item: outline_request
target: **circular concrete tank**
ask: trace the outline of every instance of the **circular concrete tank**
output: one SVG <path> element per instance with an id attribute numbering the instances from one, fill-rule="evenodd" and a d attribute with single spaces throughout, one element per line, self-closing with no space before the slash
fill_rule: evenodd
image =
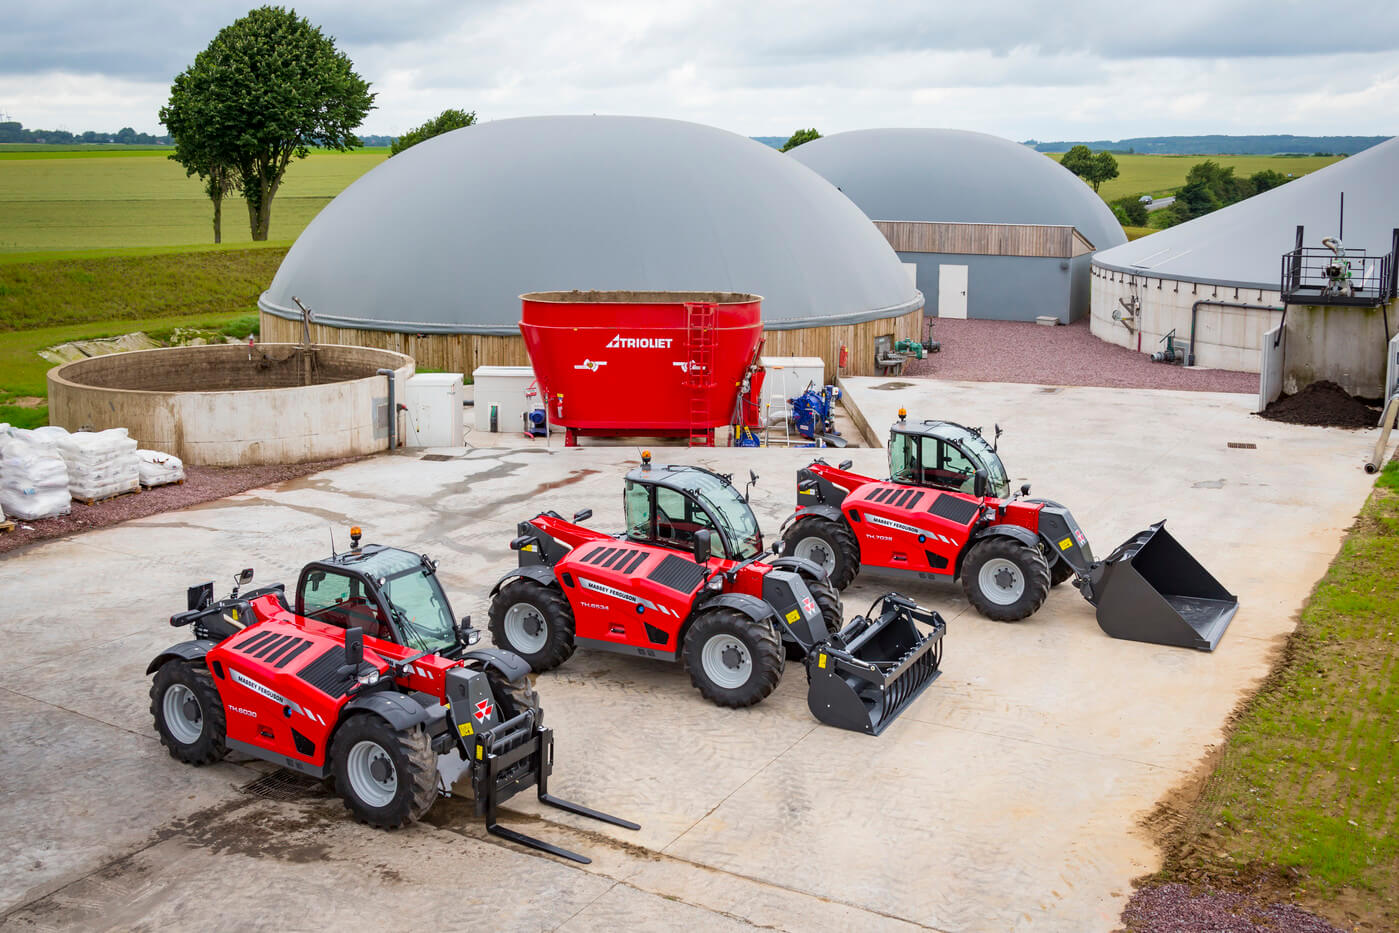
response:
<path id="1" fill-rule="evenodd" d="M 309 352 L 294 343 L 165 348 L 100 356 L 59 365 L 47 373 L 51 422 L 72 431 L 125 427 L 141 447 L 171 453 L 191 464 L 224 466 L 292 463 L 372 453 L 388 446 L 388 380 L 378 369 L 393 369 L 399 391 L 415 370 L 411 356 L 386 350 L 344 346 L 314 346 Z"/>

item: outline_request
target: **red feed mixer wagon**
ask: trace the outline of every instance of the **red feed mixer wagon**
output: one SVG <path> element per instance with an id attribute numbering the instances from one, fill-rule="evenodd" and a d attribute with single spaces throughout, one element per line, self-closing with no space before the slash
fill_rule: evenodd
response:
<path id="1" fill-rule="evenodd" d="M 544 398 L 548 422 L 566 428 L 566 446 L 576 446 L 579 435 L 687 437 L 692 445 L 713 446 L 715 427 L 745 421 L 739 414 L 739 395 L 755 402 L 762 384 L 758 356 L 762 341 L 761 297 L 736 293 L 665 291 L 571 291 L 522 294 L 521 332 Z M 756 414 L 756 403 L 743 408 Z"/>

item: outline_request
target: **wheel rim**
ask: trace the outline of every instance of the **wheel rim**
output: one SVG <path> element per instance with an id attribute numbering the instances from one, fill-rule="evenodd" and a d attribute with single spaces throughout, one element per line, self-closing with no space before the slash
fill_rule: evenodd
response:
<path id="1" fill-rule="evenodd" d="M 190 688 L 182 684 L 173 684 L 166 690 L 162 702 L 162 709 L 167 729 L 178 742 L 187 745 L 192 744 L 200 738 L 203 730 L 202 710 L 194 693 Z"/>
<path id="2" fill-rule="evenodd" d="M 547 643 L 548 633 L 548 625 L 541 612 L 530 603 L 520 602 L 509 607 L 505 615 L 504 624 L 504 632 L 512 648 L 527 654 L 534 654 L 543 650 Z"/>
<path id="3" fill-rule="evenodd" d="M 381 808 L 392 803 L 398 788 L 397 775 L 391 758 L 386 750 L 376 742 L 365 740 L 357 743 L 350 750 L 346 764 L 347 776 L 352 789 L 357 797 L 370 806 Z"/>
<path id="4" fill-rule="evenodd" d="M 1022 597 L 1025 591 L 1025 577 L 1020 567 L 1010 559 L 996 557 L 983 564 L 978 574 L 978 581 L 981 592 L 989 601 L 1002 606 L 1012 605 Z"/>
<path id="5" fill-rule="evenodd" d="M 822 567 L 828 576 L 834 574 L 836 562 L 834 552 L 830 544 L 817 536 L 801 538 L 793 547 L 793 556 L 812 561 Z"/>
<path id="6" fill-rule="evenodd" d="M 718 687 L 729 689 L 735 689 L 744 685 L 751 675 L 753 664 L 748 646 L 735 636 L 726 633 L 713 635 L 702 648 L 701 661 L 705 676 Z"/>

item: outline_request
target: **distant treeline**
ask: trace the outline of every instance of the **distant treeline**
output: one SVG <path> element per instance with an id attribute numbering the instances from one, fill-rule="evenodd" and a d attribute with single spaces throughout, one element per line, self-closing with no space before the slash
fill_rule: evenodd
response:
<path id="1" fill-rule="evenodd" d="M 18 121 L 10 122 L 0 122 L 0 143 L 72 144 L 91 143 L 109 143 L 135 145 L 173 145 L 173 140 L 168 136 L 156 136 L 146 133 L 139 133 L 129 126 L 114 133 L 88 131 L 81 133 L 74 133 L 64 130 L 25 129 Z"/>
<path id="2" fill-rule="evenodd" d="M 1204 135 L 1200 136 L 1170 136 L 1129 138 L 1121 140 L 1071 141 L 1040 142 L 1032 139 L 1024 142 L 1038 151 L 1050 153 L 1066 152 L 1075 145 L 1085 145 L 1095 151 L 1108 151 L 1121 154 L 1224 155 L 1351 155 L 1387 140 L 1387 136 L 1313 136 L 1267 135 L 1248 136 Z"/>

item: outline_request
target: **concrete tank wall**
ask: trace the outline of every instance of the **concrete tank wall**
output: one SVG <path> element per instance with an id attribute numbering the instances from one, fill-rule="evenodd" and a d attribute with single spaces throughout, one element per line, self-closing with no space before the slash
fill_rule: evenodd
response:
<path id="1" fill-rule="evenodd" d="M 1202 305 L 1197 313 L 1195 359 L 1197 366 L 1256 373 L 1260 370 L 1263 336 L 1281 321 L 1280 297 L 1276 290 L 1213 285 L 1140 274 L 1125 273 L 1094 266 L 1091 271 L 1091 332 L 1100 339 L 1149 354 L 1165 347 L 1160 340 L 1173 329 L 1182 344 L 1190 339 L 1192 305 L 1200 299 L 1261 306 L 1248 309 Z M 1126 314 L 1119 300 L 1130 301 L 1135 291 L 1141 303 L 1136 333 L 1112 317 L 1114 309 Z"/>
<path id="2" fill-rule="evenodd" d="M 175 454 L 190 464 L 225 466 L 300 462 L 366 454 L 388 448 L 388 393 L 386 377 L 375 373 L 378 368 L 394 369 L 399 389 L 414 372 L 413 358 L 396 352 L 364 347 L 316 346 L 314 370 L 308 366 L 304 352 L 291 343 L 170 348 L 108 355 L 67 363 L 48 371 L 50 422 L 71 430 L 125 427 L 141 447 Z"/>
<path id="3" fill-rule="evenodd" d="M 1399 302 L 1391 301 L 1387 306 L 1376 308 L 1329 306 L 1290 306 L 1285 322 L 1281 387 L 1283 392 L 1292 394 L 1317 381 L 1327 380 L 1337 383 L 1348 393 L 1365 398 L 1384 398 L 1388 340 L 1394 336 L 1399 325 Z"/>

